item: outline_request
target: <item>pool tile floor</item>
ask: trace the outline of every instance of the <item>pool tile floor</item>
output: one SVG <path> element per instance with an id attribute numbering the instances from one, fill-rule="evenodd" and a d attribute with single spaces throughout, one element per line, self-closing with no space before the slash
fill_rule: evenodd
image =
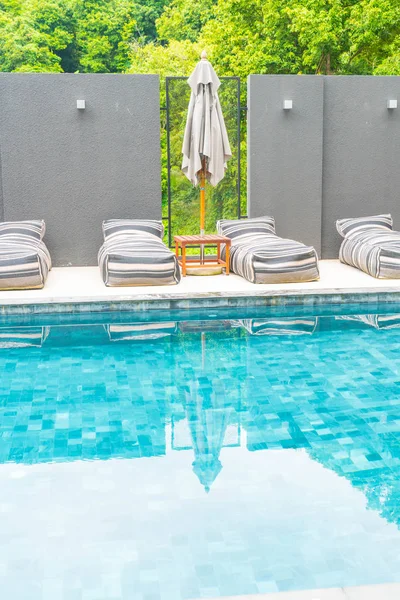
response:
<path id="1" fill-rule="evenodd" d="M 397 587 L 343 588 L 339 586 L 400 582 L 400 309 L 394 315 L 330 315 L 297 319 L 288 317 L 221 322 L 215 330 L 181 320 L 170 336 L 131 342 L 108 326 L 79 327 L 59 325 L 49 327 L 40 344 L 17 349 L 4 346 L 0 358 L 0 600 L 185 600 L 225 597 L 275 600 L 399 600 Z M 136 321 L 124 328 L 125 334 L 135 332 Z M 13 332 L 3 328 L 3 339 L 13 339 Z M 36 328 L 24 334 L 36 341 Z M 257 335 L 262 326 L 270 335 Z M 301 588 L 315 591 L 294 593 Z"/>

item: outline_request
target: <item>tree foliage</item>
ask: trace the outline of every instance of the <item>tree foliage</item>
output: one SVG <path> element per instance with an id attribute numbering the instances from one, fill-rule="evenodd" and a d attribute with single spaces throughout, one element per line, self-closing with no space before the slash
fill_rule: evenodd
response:
<path id="1" fill-rule="evenodd" d="M 186 41 L 196 42 L 203 27 L 211 17 L 213 13 L 213 9 L 216 4 L 216 0 L 198 0 L 195 2 L 188 2 L 188 0 L 172 0 L 171 4 L 166 6 L 162 15 L 158 20 L 156 24 L 159 39 L 163 41 L 175 40 L 180 41 Z"/>
<path id="2" fill-rule="evenodd" d="M 193 55 L 204 45 L 222 74 L 245 76 L 255 73 L 398 74 L 400 58 L 400 0 L 290 0 L 208 0 L 88 0 L 0 0 L 0 71 L 123 72 L 167 72 L 169 62 L 172 70 L 191 64 Z"/>
<path id="3" fill-rule="evenodd" d="M 140 41 L 144 45 L 156 36 L 155 23 L 163 11 L 165 0 L 52 0 L 0 0 L 0 71 L 101 72 L 123 72 L 129 68 L 129 54 L 132 43 Z"/>
<path id="4" fill-rule="evenodd" d="M 289 3 L 285 0 L 219 0 L 214 10 L 213 18 L 204 25 L 200 35 L 202 43 L 212 49 L 214 62 L 226 73 L 244 76 L 250 73 L 274 73 L 373 74 L 379 70 L 382 63 L 386 63 L 385 71 L 397 62 L 399 45 L 397 41 L 400 33 L 400 0 L 293 0 Z"/>

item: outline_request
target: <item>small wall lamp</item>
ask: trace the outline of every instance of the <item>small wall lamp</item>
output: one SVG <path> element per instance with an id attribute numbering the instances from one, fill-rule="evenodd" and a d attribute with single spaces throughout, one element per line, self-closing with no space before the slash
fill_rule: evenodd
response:
<path id="1" fill-rule="evenodd" d="M 396 109 L 398 106 L 397 99 L 389 99 L 387 103 L 387 108 L 390 109 Z"/>
<path id="2" fill-rule="evenodd" d="M 289 110 L 293 108 L 293 101 L 291 100 L 284 100 L 283 105 L 283 109 L 285 110 Z"/>
<path id="3" fill-rule="evenodd" d="M 83 110 L 84 108 L 85 110 L 85 100 L 83 99 L 79 100 L 77 100 L 77 109 Z"/>

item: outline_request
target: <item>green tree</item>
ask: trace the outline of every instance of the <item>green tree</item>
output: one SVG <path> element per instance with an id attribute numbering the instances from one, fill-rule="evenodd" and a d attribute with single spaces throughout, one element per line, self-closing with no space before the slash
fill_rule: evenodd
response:
<path id="1" fill-rule="evenodd" d="M 137 28 L 140 35 L 141 39 L 147 42 L 153 41 L 157 39 L 157 34 L 156 23 L 158 19 L 162 14 L 165 8 L 168 4 L 168 0 L 138 0 L 136 11 Z"/>
<path id="2" fill-rule="evenodd" d="M 129 57 L 130 65 L 128 72 L 133 73 L 142 73 L 159 74 L 162 78 L 169 75 L 177 75 L 182 76 L 189 75 L 192 70 L 199 59 L 201 51 L 201 45 L 187 41 L 178 41 L 172 40 L 166 47 L 154 42 L 145 45 L 136 42 L 131 45 Z"/>
<path id="3" fill-rule="evenodd" d="M 298 47 L 296 36 L 290 30 L 290 19 L 286 10 L 287 4 L 286 0 L 219 0 L 218 4 L 215 9 L 214 18 L 205 25 L 202 31 L 201 37 L 203 44 L 209 51 L 213 61 L 223 75 L 237 75 L 245 78 L 250 73 L 297 73 L 301 65 L 301 53 Z"/>
<path id="4" fill-rule="evenodd" d="M 73 31 L 72 16 L 67 6 L 60 4 L 55 0 L 30 0 L 26 2 L 1 2 L 0 10 L 0 71 L 43 71 L 58 72 L 62 71 L 60 51 L 66 48 L 73 40 Z"/>
<path id="5" fill-rule="evenodd" d="M 364 0 L 358 1 L 328 0 L 314 0 L 291 5 L 287 10 L 291 21 L 290 28 L 296 34 L 302 53 L 303 69 L 309 72 L 347 74 L 372 74 L 376 64 L 380 63 L 388 54 L 388 45 L 399 35 L 400 17 L 400 6 L 398 0 Z"/>
<path id="6" fill-rule="evenodd" d="M 395 75 L 400 76 L 400 45 L 399 40 L 388 47 L 388 54 L 386 58 L 384 58 L 380 64 L 374 68 L 374 75 Z"/>
<path id="7" fill-rule="evenodd" d="M 129 67 L 129 55 L 132 43 L 138 41 L 145 44 L 155 36 L 155 22 L 163 10 L 165 0 L 0 0 L 0 70 L 8 71 L 121 72 Z"/>
<path id="8" fill-rule="evenodd" d="M 202 29 L 200 37 L 203 44 L 211 48 L 214 61 L 226 74 L 237 74 L 244 77 L 250 73 L 280 73 L 371 74 L 379 71 L 380 63 L 386 63 L 385 70 L 396 63 L 397 50 L 393 47 L 400 33 L 400 0 L 292 0 L 291 4 L 284 0 L 219 0 L 212 19 Z"/>
<path id="9" fill-rule="evenodd" d="M 77 66 L 80 71 L 87 72 L 117 72 L 125 70 L 128 66 L 128 55 L 130 44 L 134 38 L 136 27 L 135 13 L 136 5 L 128 0 L 72 0 L 74 16 L 76 22 L 75 41 L 75 51 L 77 59 Z"/>
<path id="10" fill-rule="evenodd" d="M 158 38 L 163 41 L 177 40 L 178 41 L 187 41 L 196 42 L 203 27 L 213 15 L 213 9 L 218 0 L 198 0 L 194 3 L 193 0 L 173 0 L 172 3 L 166 6 L 162 15 L 156 22 Z"/>

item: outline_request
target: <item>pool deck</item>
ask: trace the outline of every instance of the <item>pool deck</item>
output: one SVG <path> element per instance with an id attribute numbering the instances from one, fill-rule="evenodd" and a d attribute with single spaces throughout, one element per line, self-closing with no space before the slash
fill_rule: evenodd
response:
<path id="1" fill-rule="evenodd" d="M 65 303 L 116 302 L 159 300 L 176 300 L 200 298 L 225 297 L 231 298 L 304 295 L 353 294 L 400 293 L 400 280 L 377 280 L 354 268 L 342 264 L 337 260 L 321 260 L 320 265 L 320 280 L 314 282 L 283 284 L 253 284 L 235 275 L 203 276 L 186 276 L 178 285 L 166 286 L 146 286 L 109 288 L 104 285 L 98 267 L 59 267 L 53 268 L 43 289 L 35 290 L 7 291 L 0 292 L 0 305 L 19 305 Z"/>
<path id="2" fill-rule="evenodd" d="M 400 600 L 400 584 L 393 583 L 391 584 L 375 585 L 351 587 L 323 589 L 292 592 L 283 592 L 277 593 L 242 596 L 224 597 L 223 600 Z M 212 599 L 215 600 L 221 600 L 223 599 Z"/>

